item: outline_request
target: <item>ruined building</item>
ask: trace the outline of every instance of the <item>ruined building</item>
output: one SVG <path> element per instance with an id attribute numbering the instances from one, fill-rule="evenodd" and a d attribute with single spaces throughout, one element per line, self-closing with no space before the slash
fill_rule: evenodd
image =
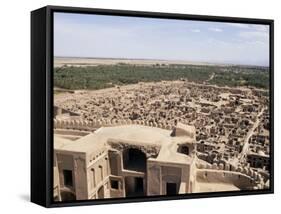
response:
<path id="1" fill-rule="evenodd" d="M 162 195 L 172 195 L 199 192 L 231 191 L 243 189 L 258 189 L 267 188 L 264 178 L 256 171 L 248 167 L 234 167 L 227 163 L 211 164 L 197 157 L 195 134 L 195 127 L 179 123 L 174 127 L 158 127 L 154 123 L 153 125 L 129 123 L 110 124 L 92 123 L 74 120 L 63 120 L 55 119 L 54 126 L 54 200 L 60 201 L 94 199 Z"/>

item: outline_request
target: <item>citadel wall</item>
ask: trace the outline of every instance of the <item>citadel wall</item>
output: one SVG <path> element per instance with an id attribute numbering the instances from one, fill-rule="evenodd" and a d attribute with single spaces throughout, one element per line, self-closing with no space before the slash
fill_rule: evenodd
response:
<path id="1" fill-rule="evenodd" d="M 269 184 L 264 184 L 263 177 L 258 171 L 254 170 L 249 167 L 236 167 L 226 163 L 214 163 L 213 165 L 205 163 L 196 163 L 196 157 L 192 164 L 169 163 L 161 162 L 149 157 L 154 156 L 158 153 L 160 148 L 137 147 L 124 141 L 122 145 L 117 139 L 108 139 L 110 147 L 95 151 L 86 156 L 78 153 L 64 153 L 56 152 L 57 162 L 57 167 L 54 168 L 54 172 L 58 174 L 60 185 L 53 186 L 57 191 L 68 191 L 74 194 L 77 200 L 114 197 L 126 197 L 125 189 L 126 183 L 131 186 L 134 184 L 128 184 L 133 182 L 132 177 L 139 177 L 143 178 L 145 194 L 150 195 L 160 195 L 167 194 L 167 188 L 169 184 L 176 184 L 176 189 L 178 194 L 182 194 L 195 192 L 198 182 L 207 181 L 211 183 L 230 183 L 236 186 L 240 189 L 261 189 L 266 188 Z M 84 136 L 92 132 L 101 127 L 119 126 L 129 124 L 147 125 L 148 126 L 171 130 L 173 127 L 154 123 L 144 123 L 140 121 L 123 120 L 117 123 L 106 121 L 97 121 L 89 122 L 81 120 L 64 120 L 54 119 L 54 128 L 57 133 L 63 135 L 67 135 Z M 136 148 L 144 152 L 147 156 L 147 170 L 145 173 L 141 172 L 133 172 L 124 168 L 123 161 L 123 151 L 127 148 Z M 73 182 L 73 187 L 65 185 L 64 170 L 68 170 L 72 172 Z M 190 149 L 197 149 L 192 147 Z M 152 152 L 150 155 L 148 151 Z"/>

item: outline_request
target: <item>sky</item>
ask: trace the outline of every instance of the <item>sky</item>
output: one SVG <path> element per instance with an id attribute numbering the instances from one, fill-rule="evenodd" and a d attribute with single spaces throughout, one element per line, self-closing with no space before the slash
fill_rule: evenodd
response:
<path id="1" fill-rule="evenodd" d="M 181 20 L 147 18 L 114 16 L 85 14 L 63 13 L 54 13 L 54 56 L 89 57 L 122 58 L 153 59 L 176 60 L 182 60 L 198 62 L 241 64 L 269 66 L 269 25 L 262 25 L 246 24 Z"/>

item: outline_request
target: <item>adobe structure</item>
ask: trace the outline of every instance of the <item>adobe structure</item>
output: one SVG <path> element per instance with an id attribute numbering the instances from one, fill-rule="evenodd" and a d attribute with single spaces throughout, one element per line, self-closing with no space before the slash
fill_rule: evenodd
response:
<path id="1" fill-rule="evenodd" d="M 54 199 L 59 201 L 144 196 L 185 194 L 203 192 L 237 191 L 242 190 L 265 189 L 270 187 L 270 168 L 269 97 L 266 90 L 246 87 L 221 87 L 213 85 L 195 83 L 184 80 L 177 81 L 166 81 L 119 86 L 98 90 L 78 90 L 70 92 L 61 92 L 54 95 Z"/>
<path id="2" fill-rule="evenodd" d="M 179 122 L 173 126 L 161 126 L 154 124 L 125 120 L 115 124 L 104 122 L 88 122 L 84 120 L 78 120 L 79 116 L 68 111 L 56 108 L 54 123 L 54 200 L 60 201 L 128 197 L 150 196 L 157 195 L 171 195 L 201 192 L 230 191 L 268 188 L 265 182 L 265 176 L 256 171 L 248 165 L 244 167 L 238 167 L 227 162 L 213 163 L 198 157 L 202 156 L 202 143 L 197 144 L 195 127 L 183 124 Z M 209 144 L 203 145 L 209 149 Z"/>

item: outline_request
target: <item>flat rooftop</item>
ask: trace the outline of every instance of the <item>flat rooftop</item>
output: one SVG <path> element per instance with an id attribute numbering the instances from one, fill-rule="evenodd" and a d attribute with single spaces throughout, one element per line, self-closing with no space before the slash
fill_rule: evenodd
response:
<path id="1" fill-rule="evenodd" d="M 112 142 L 129 144 L 143 146 L 156 146 L 161 147 L 160 151 L 158 156 L 160 161 L 174 160 L 176 162 L 186 162 L 189 158 L 187 155 L 181 154 L 177 152 L 178 144 L 187 143 L 193 143 L 193 138 L 186 136 L 172 137 L 171 134 L 172 131 L 159 128 L 140 125 L 119 125 L 121 126 L 109 127 L 102 127 L 97 130 L 93 133 L 87 135 L 75 141 L 69 141 L 55 136 L 55 148 L 62 150 L 83 153 L 92 153 L 100 150 L 109 146 L 108 142 Z M 72 142 L 70 143 L 61 143 L 64 142 Z M 57 143 L 61 146 L 56 146 Z"/>

